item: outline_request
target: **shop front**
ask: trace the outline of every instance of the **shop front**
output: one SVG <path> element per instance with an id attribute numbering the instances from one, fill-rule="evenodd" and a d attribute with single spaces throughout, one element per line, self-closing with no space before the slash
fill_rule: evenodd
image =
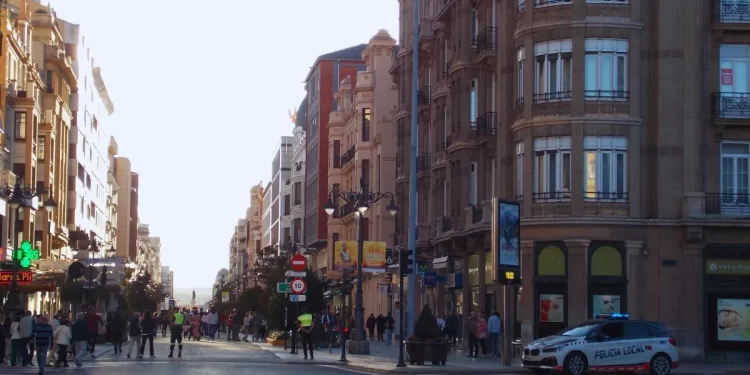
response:
<path id="1" fill-rule="evenodd" d="M 747 361 L 746 355 L 750 350 L 750 245 L 707 244 L 705 252 L 704 290 L 706 311 L 706 350 L 708 358 L 720 360 L 738 360 Z"/>
<path id="2" fill-rule="evenodd" d="M 564 329 L 567 324 L 567 306 L 566 301 L 568 292 L 567 273 L 567 249 L 564 242 L 538 242 L 536 246 L 535 253 L 534 296 L 535 303 L 534 316 L 535 325 L 534 338 L 550 336 Z"/>
<path id="3" fill-rule="evenodd" d="M 627 288 L 626 267 L 624 260 L 625 248 L 624 244 L 620 242 L 593 242 L 589 245 L 588 258 L 588 310 L 592 319 L 595 314 L 627 313 Z"/>

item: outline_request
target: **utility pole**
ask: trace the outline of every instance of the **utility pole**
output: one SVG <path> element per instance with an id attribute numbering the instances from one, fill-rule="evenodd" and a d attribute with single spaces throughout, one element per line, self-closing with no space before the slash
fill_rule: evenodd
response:
<path id="1" fill-rule="evenodd" d="M 418 133 L 418 87 L 419 83 L 418 74 L 419 59 L 420 7 L 420 0 L 414 0 L 414 7 L 413 42 L 412 49 L 413 53 L 412 70 L 412 87 L 410 131 L 410 158 L 409 163 L 410 167 L 409 182 L 409 220 L 408 249 L 411 253 L 413 258 L 416 259 L 417 214 L 417 168 L 416 161 L 417 157 Z M 407 318 L 407 338 L 413 332 L 416 300 L 416 271 L 408 275 Z M 401 308 L 403 311 L 403 301 L 401 301 Z"/>

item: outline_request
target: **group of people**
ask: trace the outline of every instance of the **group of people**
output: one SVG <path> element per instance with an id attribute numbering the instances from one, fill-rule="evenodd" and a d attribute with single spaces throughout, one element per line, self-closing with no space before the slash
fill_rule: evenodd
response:
<path id="1" fill-rule="evenodd" d="M 267 322 L 264 316 L 258 312 L 251 312 L 243 313 L 234 308 L 230 313 L 226 320 L 227 336 L 227 341 L 243 341 L 248 342 L 248 336 L 253 341 L 265 340 L 267 327 Z M 240 339 L 241 332 L 244 336 Z"/>
<path id="2" fill-rule="evenodd" d="M 212 341 L 220 335 L 220 329 L 221 318 L 220 314 L 213 309 L 206 311 L 202 308 L 195 307 L 191 310 L 187 308 L 175 308 L 180 312 L 184 318 L 184 322 L 181 322 L 182 330 L 181 334 L 184 339 L 198 341 L 205 337 Z M 173 322 L 173 313 L 163 309 L 158 318 L 158 321 L 161 328 L 162 337 L 167 337 L 167 332 L 171 326 Z"/>
<path id="3" fill-rule="evenodd" d="M 381 342 L 385 340 L 387 345 L 391 344 L 393 329 L 394 329 L 395 321 L 392 316 L 391 312 L 388 312 L 386 316 L 380 314 L 376 317 L 371 313 L 365 324 L 368 331 L 370 340 L 373 341 L 377 340 Z M 377 330 L 377 339 L 375 333 Z"/>
<path id="4" fill-rule="evenodd" d="M 484 313 L 480 312 L 471 312 L 466 322 L 466 328 L 468 333 L 469 345 L 469 357 L 478 358 L 480 346 L 484 357 L 499 357 L 502 332 L 502 320 L 498 312 L 494 311 L 488 319 L 485 319 Z"/>

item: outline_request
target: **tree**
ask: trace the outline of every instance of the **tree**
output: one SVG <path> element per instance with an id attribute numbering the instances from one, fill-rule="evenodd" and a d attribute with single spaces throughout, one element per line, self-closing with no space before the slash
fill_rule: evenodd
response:
<path id="1" fill-rule="evenodd" d="M 160 294 L 163 295 L 163 291 L 161 291 L 161 286 L 154 283 L 149 273 L 144 273 L 136 276 L 135 280 L 125 282 L 124 290 L 124 296 L 126 304 L 131 310 L 143 312 L 144 311 L 157 311 L 159 302 L 158 298 Z"/>
<path id="2" fill-rule="evenodd" d="M 238 298 L 235 305 L 237 309 L 244 312 L 251 311 L 259 311 L 262 305 L 263 290 L 260 286 L 255 286 L 242 292 Z"/>

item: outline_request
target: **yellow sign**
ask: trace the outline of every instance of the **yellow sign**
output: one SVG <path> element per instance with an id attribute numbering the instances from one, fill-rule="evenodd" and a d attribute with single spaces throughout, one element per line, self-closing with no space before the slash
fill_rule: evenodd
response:
<path id="1" fill-rule="evenodd" d="M 386 242 L 370 241 L 364 241 L 363 246 L 363 272 L 371 272 L 376 273 L 381 272 L 385 272 L 386 266 Z"/>
<path id="2" fill-rule="evenodd" d="M 506 271 L 505 273 L 505 277 L 507 281 L 515 280 L 515 272 L 513 271 Z"/>
<path id="3" fill-rule="evenodd" d="M 334 245 L 334 269 L 338 271 L 348 268 L 356 269 L 358 260 L 357 253 L 357 241 L 336 241 Z"/>

